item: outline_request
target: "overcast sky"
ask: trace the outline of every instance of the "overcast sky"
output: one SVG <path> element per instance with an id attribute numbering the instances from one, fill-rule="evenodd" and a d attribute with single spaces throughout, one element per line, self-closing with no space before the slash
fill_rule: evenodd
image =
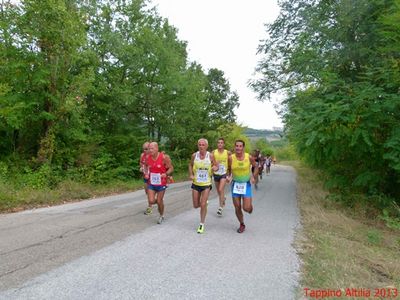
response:
<path id="1" fill-rule="evenodd" d="M 257 129 L 270 129 L 274 126 L 281 127 L 282 123 L 274 108 L 272 103 L 262 103 L 256 100 L 256 95 L 247 85 L 248 80 L 252 78 L 257 62 L 261 57 L 255 55 L 261 40 L 267 38 L 264 24 L 273 22 L 278 15 L 279 9 L 276 0 L 151 0 L 151 6 L 156 6 L 161 16 L 168 19 L 170 24 L 177 28 L 179 39 L 188 42 L 189 61 L 195 61 L 202 65 L 205 71 L 211 68 L 217 68 L 223 71 L 231 85 L 231 89 L 239 94 L 240 100 L 240 106 L 236 112 L 239 124 Z M 273 104 L 277 102 L 277 98 L 272 100 Z"/>

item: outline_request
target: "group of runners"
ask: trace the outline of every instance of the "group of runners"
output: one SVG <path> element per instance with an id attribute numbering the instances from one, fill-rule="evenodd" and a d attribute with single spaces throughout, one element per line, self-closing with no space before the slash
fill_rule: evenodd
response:
<path id="1" fill-rule="evenodd" d="M 264 157 L 261 153 L 260 150 L 256 149 L 253 153 L 253 156 L 255 159 L 257 167 L 259 170 L 258 174 L 259 174 L 259 178 L 262 179 L 264 168 L 267 175 L 271 174 L 270 173 L 271 164 L 274 163 L 275 165 L 276 160 L 275 156 L 270 156 L 272 155 L 268 154 Z M 257 190 L 258 186 L 258 177 L 256 178 L 255 179 L 255 187 Z M 252 172 L 254 172 L 254 167 L 252 167 Z"/>
<path id="2" fill-rule="evenodd" d="M 245 142 L 239 139 L 235 141 L 233 154 L 225 148 L 225 142 L 223 138 L 219 138 L 217 142 L 217 149 L 210 152 L 208 149 L 209 144 L 206 138 L 200 138 L 197 143 L 198 151 L 192 154 L 188 169 L 189 171 L 189 176 L 192 181 L 192 199 L 194 208 L 200 208 L 200 222 L 197 228 L 197 233 L 202 234 L 205 230 L 205 223 L 207 212 L 209 195 L 212 188 L 212 179 L 214 179 L 215 186 L 217 190 L 219 202 L 219 207 L 217 211 L 217 216 L 222 216 L 226 201 L 225 192 L 225 187 L 226 183 L 231 184 L 231 192 L 236 216 L 239 222 L 238 233 L 243 233 L 246 227 L 244 221 L 244 212 L 251 214 L 253 210 L 252 199 L 252 184 L 257 184 L 260 168 L 260 156 L 250 154 L 245 152 Z M 152 213 L 152 206 L 157 204 L 159 215 L 157 223 L 160 224 L 164 221 L 164 205 L 163 200 L 168 181 L 174 169 L 170 157 L 162 151 L 160 153 L 157 142 L 147 142 L 143 144 L 143 152 L 140 158 L 140 169 L 144 178 L 144 186 L 148 202 L 148 206 L 143 214 L 148 215 Z"/>

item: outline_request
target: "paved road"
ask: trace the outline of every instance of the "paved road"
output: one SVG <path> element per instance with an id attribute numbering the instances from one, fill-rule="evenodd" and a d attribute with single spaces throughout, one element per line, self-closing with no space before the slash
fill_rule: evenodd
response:
<path id="1" fill-rule="evenodd" d="M 242 235 L 235 232 L 238 225 L 230 200 L 222 218 L 216 216 L 217 202 L 215 190 L 211 196 L 206 224 L 206 233 L 200 236 L 196 232 L 200 212 L 191 208 L 189 183 L 178 183 L 171 186 L 166 194 L 166 221 L 161 225 L 156 225 L 157 215 L 143 216 L 145 204 L 143 191 L 53 207 L 0 216 L 0 299 L 201 299 L 294 299 L 298 280 L 299 262 L 292 244 L 299 221 L 296 199 L 296 187 L 295 174 L 292 168 L 283 166 L 273 166 L 271 175 L 263 178 L 255 195 L 253 215 L 245 215 L 246 230 Z"/>

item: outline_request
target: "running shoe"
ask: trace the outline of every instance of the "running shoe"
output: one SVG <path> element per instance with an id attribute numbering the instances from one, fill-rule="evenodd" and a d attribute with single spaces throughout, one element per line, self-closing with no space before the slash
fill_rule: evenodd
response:
<path id="1" fill-rule="evenodd" d="M 157 224 L 162 224 L 163 220 L 164 222 L 164 217 L 162 216 L 160 216 L 157 222 Z"/>
<path id="2" fill-rule="evenodd" d="M 199 234 L 203 234 L 204 232 L 204 225 L 202 225 L 200 224 L 197 230 L 198 235 Z"/>
<path id="3" fill-rule="evenodd" d="M 149 215 L 152 214 L 152 207 L 147 207 L 144 213 L 145 215 Z"/>
<path id="4" fill-rule="evenodd" d="M 243 233 L 245 230 L 245 224 L 243 223 L 241 223 L 239 228 L 237 230 L 238 233 Z"/>
<path id="5" fill-rule="evenodd" d="M 217 214 L 218 216 L 222 216 L 223 208 L 221 207 L 219 207 L 218 211 L 217 209 Z"/>

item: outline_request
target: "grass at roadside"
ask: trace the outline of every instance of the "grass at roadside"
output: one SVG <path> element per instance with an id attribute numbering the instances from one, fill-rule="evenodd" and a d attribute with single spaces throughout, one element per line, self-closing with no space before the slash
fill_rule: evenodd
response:
<path id="1" fill-rule="evenodd" d="M 29 187 L 20 189 L 16 189 L 8 184 L 0 183 L 0 213 L 14 212 L 33 208 L 57 205 L 69 202 L 73 202 L 91 198 L 123 193 L 130 192 L 143 188 L 143 179 L 135 179 L 137 180 L 125 181 L 114 181 L 103 184 L 97 184 L 83 183 L 72 181 L 64 181 L 58 184 L 56 188 L 52 189 L 36 189 Z M 174 181 L 179 181 L 186 180 L 187 174 L 185 172 L 174 174 Z"/>
<path id="2" fill-rule="evenodd" d="M 117 181 L 99 185 L 69 181 L 63 181 L 54 189 L 35 189 L 27 187 L 20 189 L 14 189 L 9 187 L 8 185 L 0 184 L 0 212 L 12 212 L 39 207 L 57 205 L 69 202 L 77 201 L 91 198 L 109 195 L 127 192 L 139 189 L 143 186 L 143 182 L 138 180 L 126 182 Z"/>
<path id="3" fill-rule="evenodd" d="M 371 292 L 371 298 L 378 299 L 380 297 L 374 297 L 375 289 L 385 288 L 386 292 L 396 287 L 400 295 L 400 231 L 386 228 L 382 221 L 375 215 L 371 214 L 369 209 L 364 207 L 348 208 L 328 198 L 328 192 L 324 189 L 317 172 L 308 168 L 297 162 L 289 162 L 298 172 L 298 194 L 301 217 L 302 227 L 297 236 L 296 247 L 302 261 L 302 273 L 300 295 L 301 299 L 305 294 L 303 288 L 329 290 L 342 290 L 342 299 L 361 299 L 358 297 L 346 295 L 346 288 L 364 289 Z"/>

